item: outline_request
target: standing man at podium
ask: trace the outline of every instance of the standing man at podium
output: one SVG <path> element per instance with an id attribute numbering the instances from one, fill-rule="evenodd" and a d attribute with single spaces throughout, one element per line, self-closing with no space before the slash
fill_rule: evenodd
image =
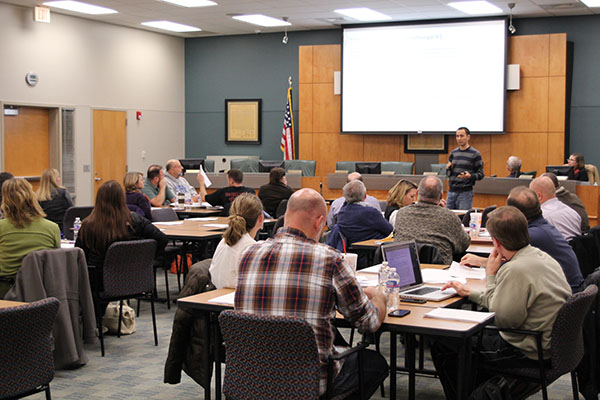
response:
<path id="1" fill-rule="evenodd" d="M 451 151 L 448 162 L 446 166 L 446 171 L 449 178 L 449 190 L 446 204 L 447 208 L 452 209 L 467 210 L 472 208 L 473 198 L 473 187 L 476 181 L 483 179 L 484 175 L 482 158 L 480 152 L 468 144 L 472 135 L 467 127 L 459 127 L 456 132 L 456 139 L 458 147 Z"/>

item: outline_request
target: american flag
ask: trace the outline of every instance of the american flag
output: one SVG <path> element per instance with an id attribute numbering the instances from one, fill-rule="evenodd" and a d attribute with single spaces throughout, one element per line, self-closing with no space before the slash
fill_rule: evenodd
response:
<path id="1" fill-rule="evenodd" d="M 292 89 L 293 88 L 289 87 L 287 95 L 286 109 L 284 119 L 282 133 L 281 143 L 280 148 L 284 154 L 283 159 L 286 160 L 294 160 L 294 131 L 292 109 Z"/>

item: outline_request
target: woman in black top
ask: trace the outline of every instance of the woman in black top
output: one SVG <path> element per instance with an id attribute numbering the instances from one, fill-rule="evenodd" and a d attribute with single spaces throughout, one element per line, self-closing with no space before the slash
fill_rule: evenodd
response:
<path id="1" fill-rule="evenodd" d="M 578 153 L 572 153 L 568 160 L 568 164 L 571 168 L 568 173 L 568 178 L 566 179 L 572 180 L 576 180 L 588 182 L 589 181 L 587 172 L 585 168 L 585 164 L 583 155 Z"/>
<path id="2" fill-rule="evenodd" d="M 97 192 L 95 205 L 91 214 L 83 220 L 75 246 L 82 248 L 85 254 L 88 266 L 95 266 L 94 272 L 90 271 L 90 282 L 93 290 L 102 288 L 97 286 L 102 283 L 102 269 L 107 249 L 113 242 L 147 239 L 154 239 L 157 243 L 156 254 L 162 253 L 168 241 L 166 236 L 148 220 L 136 213 L 129 210 L 125 202 L 125 195 L 121 185 L 112 179 L 101 185 Z"/>
<path id="3" fill-rule="evenodd" d="M 287 184 L 287 180 L 285 176 L 285 170 L 282 168 L 274 168 L 270 171 L 269 178 L 269 183 L 260 187 L 258 195 L 263 204 L 264 209 L 272 218 L 277 218 L 276 213 L 277 208 L 281 201 L 286 200 L 295 192 Z"/>
<path id="4" fill-rule="evenodd" d="M 59 171 L 53 168 L 45 169 L 42 174 L 39 188 L 36 194 L 39 202 L 43 210 L 46 214 L 47 219 L 58 224 L 61 230 L 63 229 L 62 223 L 66 210 L 74 205 L 71 196 L 65 187 L 61 186 L 61 180 Z"/>

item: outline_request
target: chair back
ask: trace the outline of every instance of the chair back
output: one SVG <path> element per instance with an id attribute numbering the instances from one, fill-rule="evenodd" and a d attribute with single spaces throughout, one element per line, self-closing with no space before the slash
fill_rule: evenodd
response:
<path id="1" fill-rule="evenodd" d="M 551 338 L 551 354 L 553 375 L 559 376 L 574 370 L 580 362 L 584 352 L 582 328 L 584 319 L 597 295 L 598 289 L 597 285 L 591 284 L 583 291 L 570 296 L 561 308 L 558 313 L 552 329 Z"/>
<path id="2" fill-rule="evenodd" d="M 156 241 L 152 239 L 146 239 L 144 240 L 125 241 L 112 243 L 106 253 L 103 269 L 103 289 L 102 297 L 108 298 L 132 296 L 153 290 L 155 286 L 153 264 L 156 248 Z"/>
<path id="3" fill-rule="evenodd" d="M 72 241 L 74 237 L 73 232 L 73 224 L 77 216 L 82 222 L 93 210 L 93 206 L 74 206 L 67 209 L 64 216 L 63 221 L 63 234 L 65 238 Z"/>
<path id="4" fill-rule="evenodd" d="M 278 219 L 280 217 L 284 215 L 287 209 L 287 205 L 288 201 L 289 200 L 285 199 L 281 201 L 280 202 L 273 217 Z"/>
<path id="5" fill-rule="evenodd" d="M 259 164 L 258 160 L 248 159 L 232 159 L 230 162 L 231 169 L 237 169 L 243 172 L 254 173 L 259 173 Z"/>
<path id="6" fill-rule="evenodd" d="M 585 278 L 597 268 L 600 266 L 600 226 L 598 226 L 593 228 L 586 234 L 575 237 L 569 242 L 577 258 L 582 275 Z"/>
<path id="7" fill-rule="evenodd" d="M 436 172 L 437 172 L 438 175 L 445 175 L 446 173 L 446 164 L 438 163 L 437 163 L 430 164 L 430 166 L 431 171 Z"/>
<path id="8" fill-rule="evenodd" d="M 215 164 L 215 160 L 211 159 L 204 159 L 204 171 L 210 173 L 216 172 L 214 170 Z"/>
<path id="9" fill-rule="evenodd" d="M 598 170 L 598 169 L 595 165 L 591 164 L 585 164 L 585 168 L 588 174 L 588 182 L 591 184 L 600 184 L 600 176 Z"/>
<path id="10" fill-rule="evenodd" d="M 497 205 L 493 205 L 485 208 L 482 213 L 482 218 L 481 227 L 485 227 L 490 213 L 496 209 L 497 207 Z"/>
<path id="11" fill-rule="evenodd" d="M 54 375 L 54 362 L 52 348 L 51 332 L 59 307 L 59 302 L 54 296 L 33 303 L 0 309 L 0 383 L 0 398 L 17 398 L 43 385 L 49 384 Z"/>
<path id="12" fill-rule="evenodd" d="M 339 170 L 343 170 L 347 171 L 348 174 L 356 171 L 355 167 L 356 163 L 355 161 L 339 161 L 337 162 L 336 163 L 336 171 Z"/>
<path id="13" fill-rule="evenodd" d="M 171 208 L 152 208 L 151 213 L 153 222 L 160 222 L 175 221 L 179 220 L 178 216 L 175 210 Z"/>
<path id="14" fill-rule="evenodd" d="M 381 161 L 381 171 L 392 171 L 396 174 L 410 175 L 413 174 L 414 166 L 414 162 L 387 161 Z"/>
<path id="15" fill-rule="evenodd" d="M 426 243 L 417 243 L 418 256 L 420 263 L 433 264 L 446 264 L 446 263 L 438 248 L 434 245 Z"/>
<path id="16" fill-rule="evenodd" d="M 284 168 L 287 173 L 290 170 L 302 170 L 302 176 L 315 176 L 316 166 L 316 161 L 312 160 L 285 160 L 284 163 Z"/>
<path id="17" fill-rule="evenodd" d="M 258 315 L 229 310 L 220 313 L 219 322 L 226 346 L 226 366 L 223 390 L 228 399 L 317 399 L 319 395 L 320 365 L 314 331 L 307 321 L 292 316 L 280 316 Z"/>

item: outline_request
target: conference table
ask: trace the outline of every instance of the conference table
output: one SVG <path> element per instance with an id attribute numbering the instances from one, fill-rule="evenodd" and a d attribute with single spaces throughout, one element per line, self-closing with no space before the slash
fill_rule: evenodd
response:
<path id="1" fill-rule="evenodd" d="M 380 332 L 390 332 L 390 399 L 396 399 L 396 376 L 397 370 L 407 372 L 409 377 L 409 399 L 413 400 L 415 396 L 415 389 L 416 373 L 432 374 L 434 372 L 416 368 L 416 335 L 451 338 L 459 342 L 459 353 L 457 374 L 458 380 L 457 392 L 460 398 L 466 398 L 470 390 L 467 383 L 471 365 L 471 338 L 480 332 L 488 322 L 481 323 L 436 319 L 424 317 L 427 312 L 439 307 L 459 307 L 467 301 L 463 298 L 455 296 L 440 302 L 433 302 L 429 301 L 423 304 L 401 303 L 400 308 L 412 311 L 407 317 L 400 318 L 386 317 L 380 328 Z M 207 323 L 203 334 L 205 342 L 209 346 L 213 346 L 215 378 L 215 394 L 217 399 L 221 399 L 221 364 L 219 348 L 222 341 L 218 324 L 217 316 L 222 311 L 234 308 L 230 302 L 214 302 L 213 300 L 225 295 L 231 295 L 234 289 L 224 288 L 179 299 L 177 303 L 203 312 Z M 397 367 L 397 346 L 398 334 L 405 335 L 406 345 L 405 367 Z M 486 279 L 479 280 L 467 279 L 467 284 L 473 289 L 485 290 Z M 211 399 L 211 374 L 206 374 L 206 380 L 204 384 L 204 399 Z M 422 264 L 421 268 L 444 269 L 446 265 Z M 211 371 L 210 360 L 207 356 L 205 371 Z M 336 320 L 340 325 L 344 324 L 342 315 L 338 314 Z M 363 273 L 359 271 L 356 275 L 376 275 Z"/>
<path id="2" fill-rule="evenodd" d="M 186 207 L 184 208 L 174 208 L 175 211 L 180 219 L 184 219 L 192 217 L 202 217 L 219 216 L 223 214 L 224 210 L 222 207 Z"/>
<path id="3" fill-rule="evenodd" d="M 28 303 L 16 301 L 0 300 L 0 309 L 14 307 L 27 304 Z"/>

